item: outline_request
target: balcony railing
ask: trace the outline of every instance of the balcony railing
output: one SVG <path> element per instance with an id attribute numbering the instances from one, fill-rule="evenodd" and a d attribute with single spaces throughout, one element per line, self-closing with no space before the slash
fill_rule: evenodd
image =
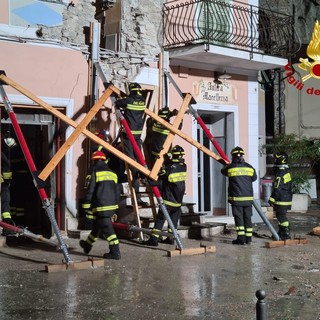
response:
<path id="1" fill-rule="evenodd" d="M 165 3 L 163 7 L 164 40 L 163 45 L 165 49 L 201 44 L 222 46 L 251 52 L 287 58 L 295 52 L 298 41 L 293 27 L 293 20 L 291 16 L 263 9 L 237 1 L 232 1 L 232 4 L 223 1 L 215 0 L 173 0 Z"/>

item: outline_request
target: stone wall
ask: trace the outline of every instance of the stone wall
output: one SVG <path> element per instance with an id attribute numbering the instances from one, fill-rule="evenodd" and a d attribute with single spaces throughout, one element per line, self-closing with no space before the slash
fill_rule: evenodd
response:
<path id="1" fill-rule="evenodd" d="M 163 1 L 147 0 L 128 0 L 122 1 L 118 0 L 117 5 L 121 5 L 121 19 L 119 32 L 120 40 L 120 47 L 118 52 L 107 50 L 104 49 L 104 43 L 100 43 L 101 49 L 100 60 L 102 68 L 108 80 L 111 81 L 124 90 L 123 83 L 134 79 L 142 67 L 150 64 L 156 62 L 161 49 L 162 37 L 162 5 Z M 73 6 L 66 6 L 63 16 L 63 26 L 51 28 L 47 27 L 41 27 L 41 37 L 45 39 L 53 39 L 70 44 L 79 45 L 89 45 L 83 28 L 90 28 L 90 22 L 97 22 L 94 17 L 95 15 L 95 7 L 91 4 L 93 0 L 80 0 Z M 88 59 L 89 47 L 87 46 L 88 50 L 83 50 L 84 58 Z M 110 8 L 108 13 L 112 14 L 113 8 Z M 103 30 L 103 25 L 100 29 Z"/>
<path id="2" fill-rule="evenodd" d="M 303 45 L 309 43 L 314 26 L 315 20 L 320 18 L 320 0 L 260 0 L 260 6 L 266 9 L 294 16 L 295 25 L 295 29 Z"/>

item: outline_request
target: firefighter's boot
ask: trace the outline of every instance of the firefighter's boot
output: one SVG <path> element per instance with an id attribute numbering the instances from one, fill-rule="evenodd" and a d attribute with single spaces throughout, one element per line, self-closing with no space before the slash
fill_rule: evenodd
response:
<path id="1" fill-rule="evenodd" d="M 154 236 L 151 235 L 149 239 L 147 241 L 143 241 L 142 244 L 150 246 L 158 246 L 158 238 Z"/>
<path id="2" fill-rule="evenodd" d="M 105 253 L 103 256 L 103 258 L 108 259 L 120 260 L 121 258 L 120 250 L 119 245 L 120 244 L 115 244 L 117 245 L 109 245 L 109 249 L 110 249 L 109 253 Z"/>
<path id="3" fill-rule="evenodd" d="M 89 254 L 90 250 L 91 252 L 92 246 L 93 245 L 90 245 L 87 241 L 83 240 L 80 240 L 79 244 L 80 246 L 83 250 L 85 254 Z"/>
<path id="4" fill-rule="evenodd" d="M 174 239 L 169 237 L 165 238 L 167 239 L 161 240 L 161 243 L 173 245 L 174 243 Z"/>
<path id="5" fill-rule="evenodd" d="M 15 235 L 17 234 L 13 231 L 3 228 L 2 232 L 2 236 Z M 14 221 L 10 218 L 6 218 L 2 220 L 4 222 L 13 226 L 15 226 L 15 225 Z"/>
<path id="6" fill-rule="evenodd" d="M 246 238 L 243 234 L 243 236 L 241 235 L 237 237 L 238 238 L 234 240 L 233 239 L 232 244 L 239 245 L 244 245 L 246 242 Z"/>
<path id="7" fill-rule="evenodd" d="M 291 239 L 290 233 L 290 229 L 289 227 L 281 226 L 280 224 L 278 233 L 280 240 L 284 241 L 285 240 Z"/>

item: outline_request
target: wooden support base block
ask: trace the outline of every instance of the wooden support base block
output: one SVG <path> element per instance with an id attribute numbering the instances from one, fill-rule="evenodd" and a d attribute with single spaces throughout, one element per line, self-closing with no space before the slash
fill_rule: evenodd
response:
<path id="1" fill-rule="evenodd" d="M 0 247 L 4 247 L 6 244 L 6 237 L 2 236 L 0 236 Z"/>
<path id="2" fill-rule="evenodd" d="M 69 264 L 65 263 L 48 265 L 45 266 L 45 271 L 48 272 L 56 272 L 74 270 L 78 270 L 89 269 L 93 268 L 104 267 L 105 263 L 105 259 L 98 259 L 88 258 L 88 261 L 70 262 Z"/>
<path id="3" fill-rule="evenodd" d="M 193 248 L 181 249 L 183 250 L 178 249 L 170 251 L 167 251 L 167 255 L 170 257 L 182 256 L 191 255 L 203 254 L 208 253 L 212 253 L 216 252 L 216 247 L 214 246 L 209 246 L 201 244 L 200 243 L 200 248 Z"/>
<path id="4" fill-rule="evenodd" d="M 312 232 L 315 236 L 316 235 L 320 236 L 320 226 L 318 226 L 314 228 L 313 227 Z"/>
<path id="5" fill-rule="evenodd" d="M 270 248 L 279 247 L 289 245 L 307 244 L 310 242 L 306 239 L 292 239 L 294 240 L 289 240 L 281 241 L 283 240 L 277 241 L 270 241 L 265 243 L 265 247 Z"/>

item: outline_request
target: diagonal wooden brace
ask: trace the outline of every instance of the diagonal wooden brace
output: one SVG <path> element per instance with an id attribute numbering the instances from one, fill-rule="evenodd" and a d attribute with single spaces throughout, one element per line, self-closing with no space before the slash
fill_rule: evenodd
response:
<path id="1" fill-rule="evenodd" d="M 186 141 L 200 150 L 206 154 L 224 165 L 226 164 L 223 158 L 207 148 L 181 131 L 162 118 L 155 114 L 155 113 L 148 109 L 147 110 L 146 108 L 145 113 L 161 124 L 166 128 Z"/>
<path id="2" fill-rule="evenodd" d="M 78 125 L 70 136 L 56 153 L 39 175 L 39 179 L 46 180 L 51 173 L 65 155 L 72 145 L 78 138 L 83 132 L 97 113 L 100 110 L 104 103 L 110 96 L 113 92 L 111 89 L 107 89 L 92 108 L 89 111 L 82 121 Z"/>
<path id="3" fill-rule="evenodd" d="M 0 74 L 0 81 L 4 82 L 36 103 L 55 116 L 59 118 L 66 123 L 71 126 L 75 128 L 79 125 L 78 124 L 58 110 L 49 105 L 26 89 L 21 86 L 17 83 L 5 76 L 6 75 Z M 114 147 L 110 144 L 98 137 L 93 133 L 86 129 L 84 129 L 82 133 L 86 135 L 90 139 L 96 143 L 102 146 L 115 155 L 144 174 L 144 175 L 149 176 L 150 170 L 141 165 Z M 116 92 L 113 86 L 108 87 L 115 92 Z"/>
<path id="4" fill-rule="evenodd" d="M 154 165 L 149 176 L 151 178 L 154 180 L 158 179 L 157 178 L 158 173 L 163 163 L 164 159 L 164 155 L 168 152 L 173 140 L 175 136 L 174 133 L 170 132 L 167 138 L 164 143 L 163 148 L 159 153 L 159 157 L 154 164 Z M 192 97 L 193 96 L 188 93 L 185 97 L 180 108 L 178 113 L 172 125 L 172 127 L 177 129 L 178 128 L 189 105 L 192 98 Z"/>

